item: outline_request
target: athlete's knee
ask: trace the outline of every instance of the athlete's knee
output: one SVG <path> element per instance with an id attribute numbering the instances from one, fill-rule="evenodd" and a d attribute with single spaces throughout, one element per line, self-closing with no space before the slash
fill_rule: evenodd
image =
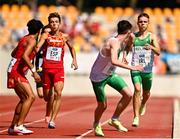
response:
<path id="1" fill-rule="evenodd" d="M 98 107 L 103 110 L 106 110 L 107 108 L 107 103 L 103 102 L 98 102 Z"/>
<path id="2" fill-rule="evenodd" d="M 54 95 L 54 99 L 60 99 L 61 97 L 61 92 L 55 92 Z"/>
<path id="3" fill-rule="evenodd" d="M 139 84 L 135 84 L 134 88 L 135 92 L 136 93 L 140 93 L 141 91 L 141 85 Z"/>
<path id="4" fill-rule="evenodd" d="M 29 100 L 32 102 L 36 101 L 35 100 L 35 95 L 29 95 L 28 97 L 28 101 Z"/>
<path id="5" fill-rule="evenodd" d="M 143 96 L 145 96 L 149 97 L 150 95 L 150 91 L 143 91 Z"/>

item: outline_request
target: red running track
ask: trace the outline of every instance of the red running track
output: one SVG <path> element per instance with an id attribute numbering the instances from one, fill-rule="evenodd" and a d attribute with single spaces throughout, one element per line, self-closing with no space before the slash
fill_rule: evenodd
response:
<path id="1" fill-rule="evenodd" d="M 62 101 L 61 109 L 56 121 L 56 129 L 48 129 L 47 125 L 44 121 L 45 108 L 45 104 L 43 100 L 38 98 L 37 97 L 26 119 L 26 122 L 29 129 L 34 131 L 34 134 L 29 135 L 17 136 L 9 136 L 7 133 L 7 129 L 11 121 L 13 116 L 13 112 L 18 100 L 17 96 L 0 96 L 0 138 L 62 138 L 96 138 L 92 130 L 93 117 L 93 113 L 96 106 L 96 101 L 94 97 L 71 97 L 63 96 Z M 121 121 L 130 131 L 126 133 L 116 131 L 113 127 L 111 127 L 107 124 L 107 120 L 111 117 L 119 98 L 120 97 L 108 97 L 108 107 L 104 114 L 102 118 L 103 128 L 104 133 L 106 138 L 172 138 L 173 118 L 173 98 L 157 98 L 151 97 L 148 103 L 147 110 L 145 115 L 141 117 L 140 122 L 140 126 L 136 128 L 131 126 L 133 116 L 132 105 L 131 103 L 121 116 Z"/>

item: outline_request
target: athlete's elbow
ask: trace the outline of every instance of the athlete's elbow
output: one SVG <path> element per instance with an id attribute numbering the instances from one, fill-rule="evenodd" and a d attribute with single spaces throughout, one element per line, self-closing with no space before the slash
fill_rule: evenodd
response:
<path id="1" fill-rule="evenodd" d="M 117 61 L 115 60 L 113 60 L 111 61 L 112 65 L 116 66 L 117 65 Z"/>

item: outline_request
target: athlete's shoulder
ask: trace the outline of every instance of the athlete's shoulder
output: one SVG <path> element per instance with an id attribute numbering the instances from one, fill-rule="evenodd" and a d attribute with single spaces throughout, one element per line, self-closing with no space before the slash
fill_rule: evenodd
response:
<path id="1" fill-rule="evenodd" d="M 70 39 L 68 34 L 67 33 L 63 33 L 61 32 L 63 38 L 65 42 L 69 40 Z"/>
<path id="2" fill-rule="evenodd" d="M 156 39 L 156 37 L 155 33 L 149 31 L 148 33 L 151 39 L 152 40 Z"/>

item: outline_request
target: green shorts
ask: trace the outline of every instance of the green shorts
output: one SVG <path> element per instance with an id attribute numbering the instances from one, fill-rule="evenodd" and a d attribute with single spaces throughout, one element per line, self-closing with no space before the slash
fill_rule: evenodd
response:
<path id="1" fill-rule="evenodd" d="M 131 71 L 131 77 L 133 84 L 139 83 L 143 85 L 142 86 L 143 90 L 147 91 L 151 91 L 150 90 L 152 86 L 152 80 L 153 76 L 152 72 L 150 73 L 144 73 L 137 71 Z"/>
<path id="2" fill-rule="evenodd" d="M 107 84 L 113 88 L 118 91 L 121 91 L 124 87 L 128 86 L 127 85 L 123 79 L 119 76 L 117 74 L 113 74 L 102 81 L 100 82 L 95 82 L 91 81 L 93 86 L 94 91 L 96 96 L 97 101 L 100 102 L 104 102 L 106 101 L 106 97 L 104 89 L 105 85 Z"/>

